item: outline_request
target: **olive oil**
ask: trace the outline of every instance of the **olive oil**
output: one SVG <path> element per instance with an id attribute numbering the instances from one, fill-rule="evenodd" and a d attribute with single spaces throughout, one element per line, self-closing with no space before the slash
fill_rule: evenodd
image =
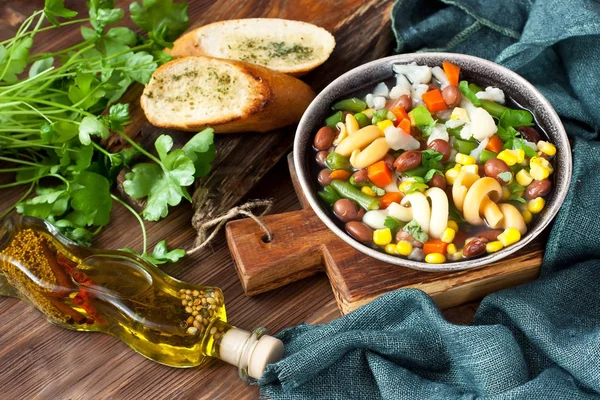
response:
<path id="1" fill-rule="evenodd" d="M 65 328 L 74 330 L 104 332 L 118 337 L 139 353 L 157 362 L 174 367 L 192 367 L 202 365 L 212 357 L 221 358 L 238 366 L 243 377 L 252 376 L 258 379 L 267 363 L 281 358 L 283 350 L 281 342 L 264 334 L 261 328 L 251 334 L 227 324 L 224 296 L 219 288 L 185 283 L 173 278 L 136 256 L 123 252 L 91 249 L 78 246 L 58 234 L 53 227 L 38 219 L 13 217 L 4 221 L 0 229 L 0 295 L 18 297 L 31 303 L 51 322 Z M 252 365 L 266 356 L 261 365 Z M 221 344 L 227 334 L 226 348 Z M 262 347 L 262 356 L 255 352 Z"/>

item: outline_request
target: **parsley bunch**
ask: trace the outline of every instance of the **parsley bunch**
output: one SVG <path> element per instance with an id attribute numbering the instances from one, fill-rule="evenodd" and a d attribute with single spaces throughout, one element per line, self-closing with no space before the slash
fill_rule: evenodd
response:
<path id="1" fill-rule="evenodd" d="M 207 174 L 215 154 L 212 130 L 208 129 L 196 135 L 181 149 L 173 150 L 173 140 L 165 134 L 156 140 L 157 158 L 122 133 L 129 121 L 129 106 L 117 102 L 133 83 L 147 83 L 155 69 L 170 58 L 163 50 L 188 27 L 187 4 L 164 0 L 147 0 L 130 5 L 130 18 L 146 35 L 141 35 L 126 27 L 112 26 L 124 18 L 126 11 L 115 7 L 114 0 L 91 0 L 87 2 L 89 17 L 76 19 L 77 13 L 64 7 L 64 0 L 46 0 L 44 9 L 35 12 L 24 21 L 13 38 L 0 42 L 0 159 L 3 163 L 0 173 L 14 173 L 14 180 L 0 187 L 8 188 L 24 185 L 29 187 L 21 200 L 0 215 L 5 215 L 14 208 L 21 214 L 47 219 L 67 236 L 81 244 L 89 244 L 96 233 L 109 223 L 113 201 L 127 207 L 141 223 L 144 244 L 141 255 L 155 264 L 176 260 L 183 255 L 181 249 L 169 252 L 164 242 L 160 243 L 151 255 L 147 253 L 145 228 L 141 217 L 111 191 L 120 170 L 126 167 L 132 168 L 124 185 L 126 192 L 135 198 L 147 198 L 147 206 L 142 214 L 145 219 L 155 221 L 168 215 L 168 206 L 178 205 L 183 198 L 191 200 L 187 189 L 197 177 Z M 37 33 L 73 24 L 80 25 L 82 41 L 73 46 L 50 53 L 30 53 Z M 92 139 L 107 139 L 112 132 L 123 137 L 132 147 L 117 153 L 110 153 Z M 132 165 L 134 158 L 143 156 L 150 161 Z"/>

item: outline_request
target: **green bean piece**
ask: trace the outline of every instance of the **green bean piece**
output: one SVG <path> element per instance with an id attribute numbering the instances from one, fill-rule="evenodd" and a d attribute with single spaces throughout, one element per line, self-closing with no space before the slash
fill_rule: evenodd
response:
<path id="1" fill-rule="evenodd" d="M 425 106 L 419 106 L 411 110 L 409 116 L 416 126 L 426 126 L 431 125 L 434 121 L 431 114 Z"/>
<path id="2" fill-rule="evenodd" d="M 407 171 L 403 172 L 404 175 L 411 177 L 424 177 L 427 173 L 429 171 L 429 167 L 427 166 L 421 165 L 417 167 Z"/>
<path id="3" fill-rule="evenodd" d="M 343 111 L 339 111 L 329 117 L 325 120 L 325 123 L 328 127 L 335 128 L 338 123 L 343 121 Z"/>
<path id="4" fill-rule="evenodd" d="M 318 192 L 319 197 L 322 199 L 331 206 L 333 206 L 337 200 L 340 200 L 340 197 L 331 185 L 327 185 L 322 190 Z"/>
<path id="5" fill-rule="evenodd" d="M 460 81 L 459 85 L 459 89 L 462 95 L 473 103 L 473 105 L 477 107 L 481 106 L 481 100 L 476 97 L 474 92 L 470 89 L 468 82 L 463 80 L 464 81 Z"/>
<path id="6" fill-rule="evenodd" d="M 469 155 L 474 149 L 478 147 L 478 144 L 470 141 L 467 141 L 459 139 L 455 139 L 454 144 L 455 149 L 460 153 Z"/>
<path id="7" fill-rule="evenodd" d="M 349 199 L 356 202 L 360 206 L 368 211 L 371 210 L 375 210 L 379 209 L 381 204 L 380 200 L 369 196 L 364 193 L 360 190 L 355 187 L 348 182 L 339 180 L 332 180 L 331 185 L 340 196 L 344 198 Z"/>
<path id="8" fill-rule="evenodd" d="M 363 101 L 357 98 L 352 98 L 348 99 L 344 99 L 334 104 L 332 108 L 335 110 L 348 111 L 348 112 L 357 113 L 362 111 L 367 108 L 367 104 Z"/>
<path id="9" fill-rule="evenodd" d="M 356 187 L 361 188 L 365 186 L 373 186 L 372 182 L 368 181 L 368 180 L 364 182 L 360 183 L 355 182 L 354 177 L 355 176 L 351 176 L 349 179 L 349 181 L 352 185 Z"/>
<path id="10" fill-rule="evenodd" d="M 352 172 L 352 166 L 349 159 L 335 152 L 330 152 L 325 161 L 326 166 L 331 170 L 336 170 L 340 169 Z"/>
<path id="11" fill-rule="evenodd" d="M 472 92 L 477 93 L 483 91 L 483 89 L 477 85 L 473 83 L 471 83 L 467 85 L 469 86 L 468 87 Z"/>
<path id="12" fill-rule="evenodd" d="M 497 158 L 497 154 L 488 150 L 484 149 L 485 150 L 482 150 L 480 157 L 480 162 L 484 163 L 493 158 Z"/>
<path id="13" fill-rule="evenodd" d="M 370 120 L 369 119 L 365 114 L 361 113 L 356 113 L 358 114 L 354 114 L 354 116 L 358 123 L 360 129 L 370 124 Z"/>
<path id="14" fill-rule="evenodd" d="M 491 115 L 496 118 L 499 119 L 506 110 L 510 110 L 510 109 L 502 105 L 492 101 L 488 100 L 480 100 L 481 104 L 481 107 L 485 110 Z"/>

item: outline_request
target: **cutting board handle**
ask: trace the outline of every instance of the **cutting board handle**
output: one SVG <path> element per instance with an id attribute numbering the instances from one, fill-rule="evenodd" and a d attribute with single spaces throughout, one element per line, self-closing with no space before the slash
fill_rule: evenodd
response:
<path id="1" fill-rule="evenodd" d="M 274 289 L 323 271 L 323 251 L 326 245 L 332 240 L 340 240 L 325 227 L 312 210 L 304 209 L 298 211 L 262 217 L 262 221 L 272 234 L 272 239 L 269 243 L 265 233 L 259 225 L 251 219 L 246 219 L 231 221 L 226 226 L 227 241 L 235 263 L 243 288 L 247 295 L 252 295 Z"/>

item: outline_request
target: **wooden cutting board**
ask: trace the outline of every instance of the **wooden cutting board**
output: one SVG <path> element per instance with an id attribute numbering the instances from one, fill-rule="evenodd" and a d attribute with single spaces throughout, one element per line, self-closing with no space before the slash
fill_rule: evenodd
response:
<path id="1" fill-rule="evenodd" d="M 345 314 L 390 291 L 403 288 L 414 288 L 422 290 L 429 294 L 441 308 L 448 308 L 481 298 L 492 292 L 533 280 L 539 275 L 543 252 L 543 241 L 539 238 L 511 257 L 484 267 L 464 271 L 432 273 L 404 268 L 382 262 L 362 254 L 344 242 L 326 227 L 312 210 L 300 187 L 294 167 L 292 153 L 287 158 L 293 184 L 303 210 L 263 217 L 263 221 L 273 235 L 271 242 L 266 242 L 263 230 L 251 219 L 235 220 L 226 225 L 227 241 L 246 295 L 253 295 L 275 289 L 324 271 L 328 276 L 340 311 Z"/>

